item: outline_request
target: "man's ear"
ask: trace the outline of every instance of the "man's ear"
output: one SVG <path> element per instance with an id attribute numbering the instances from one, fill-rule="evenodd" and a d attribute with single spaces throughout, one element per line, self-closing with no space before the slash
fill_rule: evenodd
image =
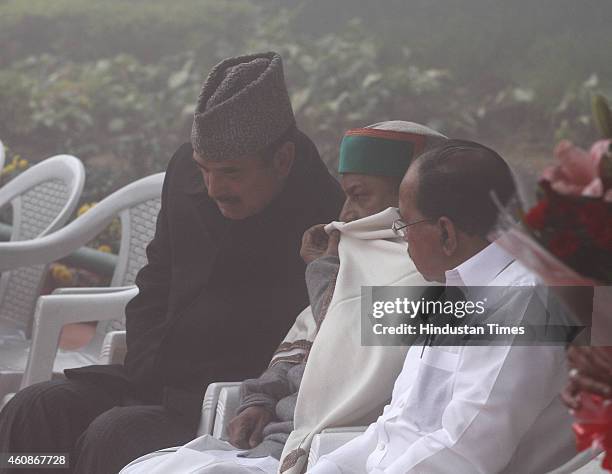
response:
<path id="1" fill-rule="evenodd" d="M 446 256 L 450 256 L 454 255 L 457 249 L 458 243 L 457 229 L 451 220 L 443 216 L 438 219 L 438 225 L 440 229 L 440 239 L 441 247 Z"/>
<path id="2" fill-rule="evenodd" d="M 295 156 L 295 144 L 291 141 L 287 141 L 277 149 L 273 159 L 274 163 L 274 167 L 279 178 L 287 178 L 290 172 L 294 162 Z"/>

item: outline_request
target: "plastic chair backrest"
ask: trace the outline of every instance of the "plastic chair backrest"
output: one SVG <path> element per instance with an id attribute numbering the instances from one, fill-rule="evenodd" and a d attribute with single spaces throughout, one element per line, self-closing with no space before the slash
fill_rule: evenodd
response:
<path id="1" fill-rule="evenodd" d="M 121 228 L 121 240 L 117 263 L 110 286 L 126 286 L 135 284 L 136 274 L 147 262 L 146 247 L 153 238 L 155 233 L 157 217 L 161 206 L 161 190 L 164 174 L 160 173 L 143 179 L 150 181 L 149 189 L 142 188 L 142 200 L 134 202 L 133 206 L 120 212 Z M 104 334 L 112 330 L 125 330 L 124 318 L 99 324 L 98 331 Z"/>
<path id="2" fill-rule="evenodd" d="M 0 243 L 0 271 L 9 270 L 23 266 L 45 264 L 65 257 L 92 240 L 119 216 L 123 223 L 121 248 L 111 285 L 125 286 L 134 283 L 136 273 L 146 262 L 145 248 L 154 235 L 156 219 L 161 203 L 161 193 L 165 173 L 159 173 L 135 181 L 112 193 L 86 212 L 75 219 L 67 225 L 48 235 L 34 240 Z M 112 329 L 124 327 L 123 318 L 115 323 L 104 322 L 98 325 L 98 333 L 105 333 Z"/>
<path id="3" fill-rule="evenodd" d="M 138 272 L 147 262 L 146 247 L 153 237 L 155 233 L 157 217 L 161 206 L 161 186 L 156 198 L 149 198 L 120 213 L 121 225 L 121 241 L 117 264 L 112 279 L 111 286 L 126 286 L 134 284 Z"/>
<path id="4" fill-rule="evenodd" d="M 67 155 L 59 155 L 46 159 L 20 174 L 0 188 L 0 208 L 10 203 L 13 213 L 11 241 L 36 239 L 56 230 L 65 224 L 77 206 L 85 182 L 85 172 L 81 161 L 75 157 Z M 35 306 L 48 265 L 40 264 L 13 269 L 0 275 L 0 322 L 3 326 L 2 333 L 11 330 L 29 332 Z"/>

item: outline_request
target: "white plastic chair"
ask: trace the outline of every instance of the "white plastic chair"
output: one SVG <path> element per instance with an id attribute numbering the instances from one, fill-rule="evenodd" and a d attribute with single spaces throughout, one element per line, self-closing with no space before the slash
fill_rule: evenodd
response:
<path id="1" fill-rule="evenodd" d="M 240 391 L 240 382 L 217 382 L 209 385 L 206 391 L 203 403 L 202 413 L 198 430 L 198 436 L 209 434 L 218 439 L 229 441 L 227 429 L 229 423 L 235 415 L 239 405 Z M 308 468 L 312 468 L 320 457 L 333 451 L 361 434 L 366 430 L 368 426 L 356 426 L 352 427 L 345 427 L 329 428 L 314 436 L 309 453 Z"/>
<path id="2" fill-rule="evenodd" d="M 10 243 L 0 243 L 0 245 L 11 245 L 16 241 L 36 239 L 60 228 L 70 217 L 77 205 L 83 189 L 85 178 L 84 168 L 80 160 L 70 155 L 58 155 L 42 161 L 19 175 L 0 188 L 0 208 L 11 203 L 13 214 Z M 40 291 L 46 271 L 46 262 L 34 262 L 30 264 L 2 268 L 0 280 L 0 348 L 8 339 L 19 338 L 24 339 L 31 326 L 35 303 Z M 5 361 L 0 357 L 0 369 L 4 366 Z"/>
<path id="3" fill-rule="evenodd" d="M 601 458 L 602 448 L 596 447 L 591 448 L 579 453 L 573 458 L 563 465 L 558 468 L 551 471 L 547 474 L 568 474 L 572 473 L 587 474 L 604 474 L 606 471 L 601 466 L 602 459 Z"/>
<path id="4" fill-rule="evenodd" d="M 56 290 L 55 294 L 39 297 L 35 310 L 31 348 L 28 355 L 29 344 L 22 344 L 10 370 L 0 375 L 0 397 L 16 390 L 20 383 L 21 388 L 50 379 L 54 373 L 59 375 L 66 368 L 81 366 L 98 362 L 103 340 L 108 331 L 124 328 L 124 310 L 126 303 L 137 294 L 138 290 L 134 285 L 136 274 L 146 262 L 145 248 L 154 235 L 157 216 L 161 205 L 161 190 L 165 173 L 159 173 L 134 182 L 115 192 L 63 228 L 40 239 L 0 244 L 0 271 L 37 263 L 47 263 L 65 257 L 91 240 L 105 228 L 118 214 L 121 220 L 122 236 L 116 268 L 109 288 L 80 288 Z M 78 351 L 57 350 L 62 326 L 72 323 L 98 321 L 95 336 L 86 347 Z M 2 383 L 2 378 L 12 376 L 12 387 Z"/>
<path id="5" fill-rule="evenodd" d="M 367 428 L 367 426 L 357 426 L 355 427 L 342 427 L 325 429 L 321 433 L 314 436 L 310 447 L 308 459 L 307 469 L 311 469 L 322 456 L 330 453 L 342 446 L 363 433 Z"/>
<path id="6" fill-rule="evenodd" d="M 0 141 L 0 170 L 1 172 L 4 167 L 5 159 L 5 150 L 2 141 Z"/>
<path id="7" fill-rule="evenodd" d="M 218 382 L 208 385 L 203 402 L 202 413 L 198 430 L 198 435 L 209 434 L 218 439 L 229 440 L 227 429 L 229 423 L 236 413 L 239 403 L 240 382 Z M 331 452 L 364 432 L 368 426 L 357 426 L 353 427 L 341 427 L 325 429 L 321 433 L 314 436 L 309 453 L 308 468 L 312 468 L 320 457 Z"/>
<path id="8" fill-rule="evenodd" d="M 208 386 L 204 396 L 200 422 L 198 428 L 198 436 L 209 434 L 218 439 L 225 440 L 229 440 L 227 429 L 229 422 L 235 415 L 239 405 L 240 389 L 241 382 L 215 382 Z"/>
<path id="9" fill-rule="evenodd" d="M 227 440 L 227 426 L 235 414 L 239 404 L 239 389 L 241 382 L 216 382 L 208 385 L 203 400 L 200 422 L 197 432 L 197 436 L 209 434 L 216 438 Z M 101 352 L 100 363 L 113 364 L 123 363 L 126 352 L 126 331 L 112 331 L 107 334 Z M 110 309 L 112 304 L 110 300 L 103 302 L 96 298 L 95 302 L 97 306 L 104 304 Z M 124 305 L 129 301 L 127 294 L 124 300 Z M 118 304 L 119 298 L 115 298 L 114 304 Z"/>

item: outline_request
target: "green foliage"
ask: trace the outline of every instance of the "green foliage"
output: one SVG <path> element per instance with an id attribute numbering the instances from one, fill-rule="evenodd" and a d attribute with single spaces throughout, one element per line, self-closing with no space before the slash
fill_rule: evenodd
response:
<path id="1" fill-rule="evenodd" d="M 189 49 L 201 52 L 213 63 L 227 54 L 227 50 L 235 50 L 242 47 L 244 38 L 248 37 L 253 26 L 252 19 L 258 9 L 246 0 L 182 0 L 170 2 L 163 0 L 107 0 L 103 2 L 94 2 L 87 0 L 33 0 L 26 2 L 19 0 L 5 0 L 0 6 L 0 42 L 3 46 L 0 55 L 0 68 L 27 56 L 46 53 L 77 61 L 87 61 L 114 56 L 118 54 L 129 54 L 147 62 L 153 62 L 162 56 Z"/>
<path id="2" fill-rule="evenodd" d="M 314 139 L 331 169 L 335 168 L 338 146 L 343 130 L 385 120 L 404 119 L 428 124 L 449 135 L 477 139 L 502 147 L 532 145 L 550 149 L 555 138 L 569 138 L 584 144 L 595 137 L 589 106 L 592 92 L 612 93 L 612 63 L 607 61 L 609 28 L 604 19 L 612 7 L 602 0 L 584 0 L 599 12 L 596 18 L 570 0 L 505 1 L 466 0 L 458 7 L 441 0 L 386 0 L 382 3 L 363 0 L 148 0 L 92 2 L 85 0 L 3 0 L 0 9 L 0 137 L 22 155 L 36 160 L 57 153 L 73 153 L 86 163 L 88 180 L 83 201 L 97 201 L 120 186 L 144 175 L 163 170 L 172 152 L 189 137 L 193 109 L 201 83 L 213 64 L 223 57 L 254 51 L 278 50 L 284 58 L 286 75 L 299 125 Z"/>
<path id="3" fill-rule="evenodd" d="M 603 138 L 612 138 L 612 112 L 606 98 L 600 94 L 593 94 L 591 104 L 595 122 L 600 133 Z"/>
<path id="4" fill-rule="evenodd" d="M 597 139 L 598 135 L 596 125 L 594 122 L 591 107 L 591 98 L 593 94 L 600 90 L 600 82 L 597 75 L 593 75 L 575 86 L 569 87 L 565 92 L 556 108 L 552 111 L 551 120 L 555 126 L 555 140 L 568 139 L 577 143 L 588 143 Z"/>
<path id="5" fill-rule="evenodd" d="M 58 152 L 69 152 L 85 159 L 102 154 L 110 154 L 118 161 L 123 161 L 125 178 L 130 179 L 164 169 L 169 154 L 182 140 L 190 126 L 192 111 L 190 107 L 197 95 L 201 76 L 195 71 L 193 53 L 187 53 L 164 58 L 156 64 L 143 64 L 126 54 L 90 62 L 77 63 L 46 55 L 31 58 L 15 64 L 8 75 L 20 96 L 11 103 L 12 116 L 28 118 L 16 121 L 6 120 L 7 127 L 1 131 L 2 135 L 14 141 L 35 139 L 47 155 Z M 97 192 L 106 193 L 113 189 L 101 185 Z M 124 183 L 125 179 L 108 183 L 117 186 Z M 100 195 L 91 197 L 99 200 Z"/>
<path id="6" fill-rule="evenodd" d="M 489 143 L 510 144 L 514 147 L 538 145 L 550 148 L 555 137 L 570 137 L 580 141 L 592 133 L 589 110 L 589 94 L 601 85 L 596 75 L 568 88 L 555 103 L 549 104 L 535 88 L 524 86 L 510 78 L 492 77 L 467 82 L 460 72 L 447 67 L 429 67 L 413 50 L 406 47 L 396 47 L 391 58 L 389 44 L 380 38 L 368 33 L 365 22 L 359 19 L 349 21 L 347 27 L 306 42 L 293 34 L 297 17 L 304 14 L 300 9 L 292 14 L 278 15 L 260 29 L 251 44 L 251 49 L 276 49 L 284 56 L 286 73 L 299 123 L 314 138 L 330 168 L 335 169 L 338 144 L 343 130 L 385 120 L 406 119 L 427 124 L 449 135 L 485 140 Z"/>
<path id="7" fill-rule="evenodd" d="M 300 33 L 300 40 L 308 41 L 342 29 L 346 23 L 357 17 L 363 21 L 364 30 L 374 35 L 384 46 L 385 62 L 399 61 L 398 50 L 407 46 L 412 50 L 414 59 L 424 68 L 450 69 L 461 84 L 477 84 L 486 91 L 496 81 L 509 81 L 521 87 L 534 89 L 539 99 L 552 108 L 570 84 L 574 84 L 595 73 L 601 78 L 612 78 L 612 63 L 609 59 L 610 30 L 609 20 L 612 16 L 612 3 L 607 0 L 585 0 L 578 2 L 571 0 L 463 0 L 459 2 L 444 0 L 384 0 L 377 2 L 365 0 L 266 0 L 265 4 L 277 6 L 290 4 L 293 12 L 290 31 Z"/>
<path id="8" fill-rule="evenodd" d="M 256 51 L 277 50 L 283 55 L 285 74 L 299 126 L 313 138 L 330 169 L 335 170 L 339 143 L 344 130 L 386 120 L 403 119 L 427 124 L 450 136 L 470 138 L 520 154 L 529 149 L 551 150 L 555 140 L 566 138 L 582 144 L 598 139 L 590 108 L 592 95 L 599 92 L 612 98 L 612 62 L 609 58 L 611 4 L 608 0 L 496 0 L 465 0 L 455 3 L 444 0 L 179 0 L 107 0 L 101 3 L 88 0 L 0 0 L 0 139 L 10 146 L 0 185 L 26 169 L 30 163 L 57 153 L 71 153 L 84 160 L 88 175 L 79 212 L 130 181 L 164 169 L 171 154 L 189 138 L 193 110 L 201 84 L 211 67 L 224 57 Z M 89 245 L 116 253 L 120 238 L 120 226 L 116 221 Z M 608 130 L 609 115 L 599 106 L 597 115 Z M 3 209 L 0 221 L 10 222 L 10 209 Z"/>
<path id="9" fill-rule="evenodd" d="M 2 136 L 6 141 L 9 136 L 14 137 L 28 134 L 31 130 L 31 126 L 30 122 L 31 110 L 29 102 L 33 81 L 17 71 L 8 69 L 10 70 L 0 70 L 0 129 L 2 132 Z"/>

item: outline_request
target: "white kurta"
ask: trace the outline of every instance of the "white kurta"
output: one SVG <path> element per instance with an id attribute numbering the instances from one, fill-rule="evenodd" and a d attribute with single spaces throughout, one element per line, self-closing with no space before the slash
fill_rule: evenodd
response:
<path id="1" fill-rule="evenodd" d="M 415 346 L 409 350 L 402 370 L 395 384 L 391 403 L 365 433 L 321 459 L 310 472 L 314 474 L 334 474 L 383 473 L 388 474 L 421 473 L 425 474 L 448 473 L 470 474 L 483 473 L 542 473 L 562 464 L 576 453 L 571 428 L 571 419 L 558 396 L 566 380 L 565 352 L 563 347 L 532 346 L 450 347 L 429 347 Z M 447 286 L 533 286 L 536 278 L 496 244 L 492 244 L 455 269 L 446 273 Z"/>
<path id="2" fill-rule="evenodd" d="M 276 472 L 278 468 L 278 461 L 270 456 L 263 458 L 250 458 L 240 457 L 240 454 L 245 452 L 234 447 L 227 442 L 216 439 L 209 435 L 205 435 L 195 439 L 183 446 L 164 449 L 153 452 L 136 459 L 122 469 L 120 474 L 245 474 L 259 474 Z"/>

